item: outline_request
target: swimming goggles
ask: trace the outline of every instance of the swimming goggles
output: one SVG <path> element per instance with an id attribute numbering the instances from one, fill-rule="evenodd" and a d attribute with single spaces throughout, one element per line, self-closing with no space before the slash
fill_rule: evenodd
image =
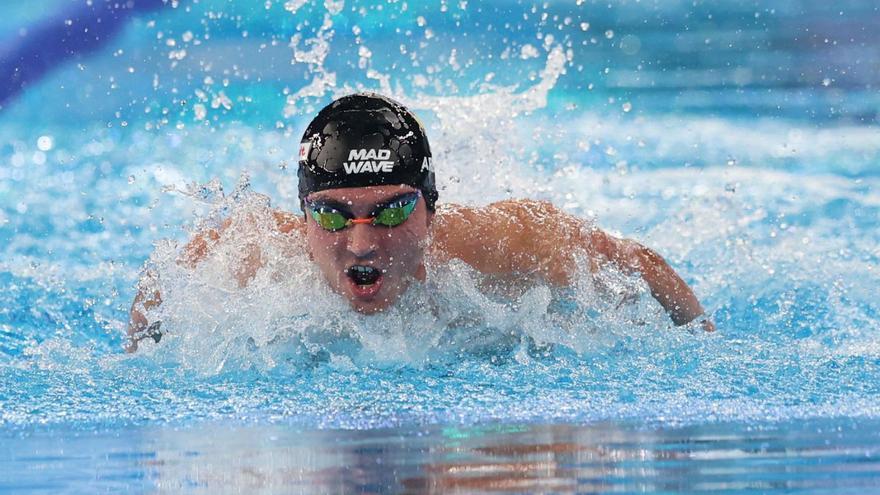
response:
<path id="1" fill-rule="evenodd" d="M 328 231 L 335 232 L 355 224 L 369 224 L 377 226 L 395 227 L 405 222 L 415 209 L 420 196 L 419 192 L 412 192 L 397 197 L 376 207 L 367 218 L 357 218 L 340 204 L 332 201 L 318 200 L 306 202 L 307 208 L 318 225 Z"/>

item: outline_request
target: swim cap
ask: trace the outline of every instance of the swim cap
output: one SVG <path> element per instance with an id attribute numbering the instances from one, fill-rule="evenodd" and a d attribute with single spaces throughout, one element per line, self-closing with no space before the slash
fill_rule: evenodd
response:
<path id="1" fill-rule="evenodd" d="M 429 145 L 423 128 L 415 115 L 398 102 L 374 93 L 359 93 L 340 98 L 323 108 L 307 128 L 300 143 L 298 176 L 299 180 L 299 195 L 301 202 L 312 192 L 336 188 L 407 184 L 421 191 L 429 211 L 433 211 L 438 197 Z"/>

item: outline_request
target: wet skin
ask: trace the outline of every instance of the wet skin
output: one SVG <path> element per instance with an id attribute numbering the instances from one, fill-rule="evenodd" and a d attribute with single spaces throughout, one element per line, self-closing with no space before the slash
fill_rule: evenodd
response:
<path id="1" fill-rule="evenodd" d="M 395 303 L 413 281 L 425 279 L 425 258 L 438 262 L 460 259 L 480 272 L 515 285 L 527 285 L 542 281 L 560 286 L 568 285 L 578 269 L 579 259 L 587 259 L 593 272 L 609 263 L 628 273 L 638 273 L 647 283 L 654 297 L 665 309 L 674 323 L 680 326 L 698 318 L 706 331 L 714 331 L 714 324 L 703 315 L 703 309 L 691 289 L 656 252 L 631 240 L 615 238 L 581 219 L 562 212 L 550 203 L 531 200 L 506 200 L 478 208 L 439 204 L 435 213 L 429 211 L 420 195 L 418 202 L 409 219 L 395 227 L 355 224 L 334 232 L 323 229 L 313 218 L 280 211 L 273 211 L 278 231 L 293 236 L 305 236 L 308 254 L 318 266 L 327 284 L 336 292 L 344 296 L 355 311 L 370 314 L 386 309 Z M 359 218 L 369 217 L 376 207 L 416 189 L 404 184 L 356 188 L 331 189 L 311 194 L 306 200 L 333 202 Z M 140 290 L 133 304 L 128 332 L 131 337 L 127 350 L 136 350 L 138 341 L 150 336 L 145 311 L 161 303 L 161 293 Z M 207 255 L 213 245 L 222 241 L 224 230 L 231 224 L 227 221 L 219 230 L 210 230 L 194 237 L 184 248 L 180 263 L 193 267 Z M 234 271 L 240 286 L 246 286 L 263 264 L 257 246 Z M 355 284 L 347 271 L 354 265 L 376 268 L 383 274 L 377 283 L 366 286 Z"/>
<path id="2" fill-rule="evenodd" d="M 329 231 L 323 228 L 308 214 L 305 219 L 305 234 L 310 258 L 318 265 L 326 281 L 334 291 L 345 296 L 356 311 L 369 314 L 386 309 L 398 299 L 413 279 L 425 280 L 424 252 L 434 214 L 428 211 L 423 198 L 419 196 L 417 205 L 406 221 L 395 227 L 366 224 L 355 224 L 337 231 Z M 310 203 L 329 202 L 341 205 L 358 218 L 368 218 L 376 207 L 418 190 L 408 186 L 380 186 L 329 190 L 312 193 L 307 199 Z M 358 285 L 348 274 L 352 266 L 367 266 L 381 271 L 381 277 L 377 282 L 367 285 Z"/>

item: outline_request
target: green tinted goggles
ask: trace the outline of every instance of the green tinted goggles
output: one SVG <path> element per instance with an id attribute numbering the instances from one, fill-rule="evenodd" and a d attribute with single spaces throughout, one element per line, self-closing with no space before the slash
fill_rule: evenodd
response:
<path id="1" fill-rule="evenodd" d="M 418 192 L 404 194 L 379 206 L 366 218 L 356 218 L 353 214 L 337 203 L 318 200 L 306 203 L 309 212 L 317 224 L 328 231 L 338 231 L 354 224 L 369 224 L 378 226 L 395 227 L 406 221 L 415 209 L 420 196 Z"/>

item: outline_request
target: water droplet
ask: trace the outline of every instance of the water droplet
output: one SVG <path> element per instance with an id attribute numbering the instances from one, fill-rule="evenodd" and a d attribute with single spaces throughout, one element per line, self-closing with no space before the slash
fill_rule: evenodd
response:
<path id="1" fill-rule="evenodd" d="M 52 137 L 47 135 L 42 135 L 37 140 L 37 148 L 41 151 L 45 152 L 46 151 L 50 151 L 54 146 L 54 141 Z"/>
<path id="2" fill-rule="evenodd" d="M 32 157 L 32 162 L 36 165 L 44 165 L 46 162 L 46 155 L 44 152 L 40 151 L 35 151 Z"/>
<path id="3" fill-rule="evenodd" d="M 539 57 L 539 52 L 535 47 L 530 44 L 526 44 L 521 47 L 520 58 L 524 60 L 531 58 Z"/>
<path id="4" fill-rule="evenodd" d="M 632 110 L 632 105 L 630 102 L 626 102 L 622 104 L 622 107 L 623 111 L 628 113 L 629 112 Z"/>
<path id="5" fill-rule="evenodd" d="M 614 37 L 614 33 L 612 29 L 611 31 L 610 29 L 605 31 L 605 36 L 607 39 L 611 39 Z"/>
<path id="6" fill-rule="evenodd" d="M 193 106 L 194 116 L 195 120 L 200 121 L 205 119 L 207 112 L 206 107 L 200 103 Z"/>

